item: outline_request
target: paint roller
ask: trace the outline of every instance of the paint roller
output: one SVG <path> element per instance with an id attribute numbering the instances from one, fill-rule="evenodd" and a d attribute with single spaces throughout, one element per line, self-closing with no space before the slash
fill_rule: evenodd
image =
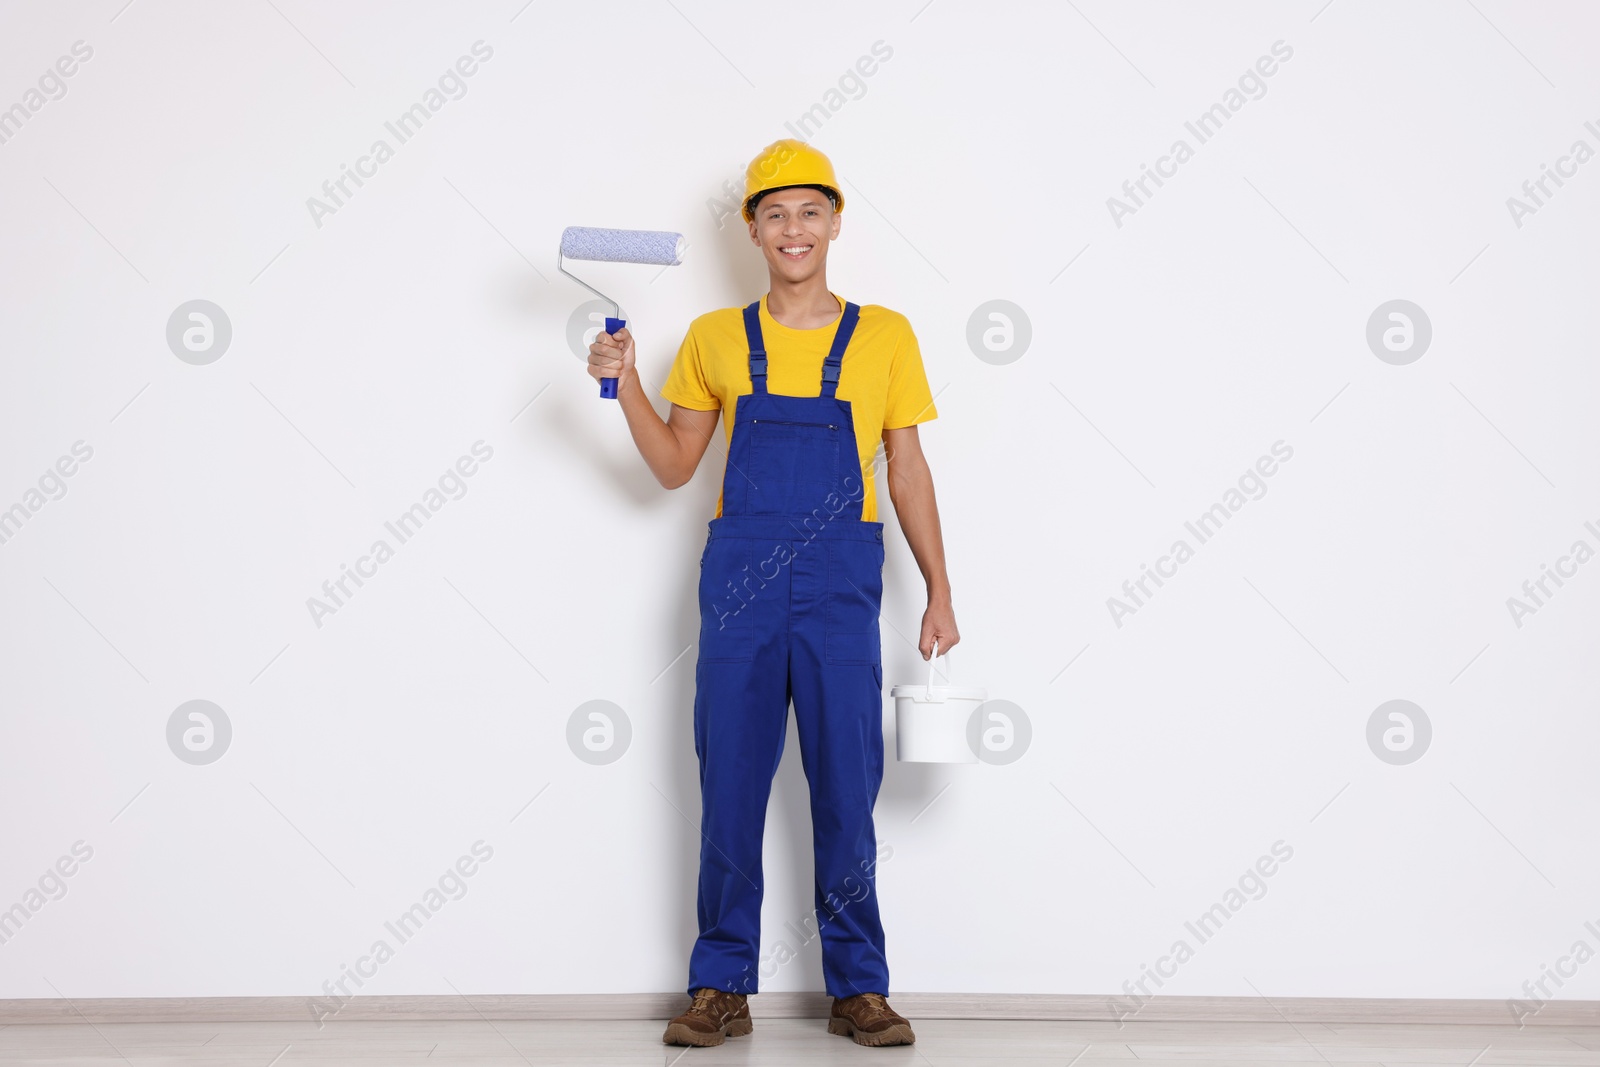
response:
<path id="1" fill-rule="evenodd" d="M 616 308 L 616 317 L 606 317 L 604 331 L 613 336 L 626 325 L 620 304 L 564 269 L 564 259 L 673 266 L 681 263 L 686 239 L 679 233 L 662 231 L 624 230 L 587 227 L 568 227 L 563 231 L 558 258 L 558 270 Z M 615 399 L 617 395 L 617 378 L 601 378 L 601 397 Z"/>

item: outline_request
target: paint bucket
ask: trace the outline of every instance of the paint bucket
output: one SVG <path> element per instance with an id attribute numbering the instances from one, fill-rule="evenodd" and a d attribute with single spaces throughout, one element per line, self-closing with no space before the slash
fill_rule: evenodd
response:
<path id="1" fill-rule="evenodd" d="M 901 762 L 976 763 L 979 757 L 968 742 L 968 724 L 974 711 L 987 699 L 986 689 L 978 687 L 938 686 L 933 685 L 934 664 L 939 652 L 936 643 L 929 664 L 928 679 L 926 685 L 894 685 L 889 694 L 895 700 L 896 756 Z M 947 677 L 950 660 L 946 651 Z"/>

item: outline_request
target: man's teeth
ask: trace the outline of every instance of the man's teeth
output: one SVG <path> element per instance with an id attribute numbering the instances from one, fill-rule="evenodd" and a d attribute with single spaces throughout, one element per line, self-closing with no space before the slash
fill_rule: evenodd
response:
<path id="1" fill-rule="evenodd" d="M 792 246 L 780 248 L 780 251 L 786 254 L 795 255 L 803 254 L 804 252 L 809 251 L 809 246 Z"/>

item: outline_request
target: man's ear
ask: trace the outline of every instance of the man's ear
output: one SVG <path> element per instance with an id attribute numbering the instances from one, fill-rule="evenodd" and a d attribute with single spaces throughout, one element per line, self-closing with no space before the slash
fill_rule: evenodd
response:
<path id="1" fill-rule="evenodd" d="M 760 242 L 758 236 L 757 225 L 755 221 L 751 221 L 748 225 L 750 238 L 753 244 L 759 246 Z"/>
<path id="2" fill-rule="evenodd" d="M 840 228 L 842 223 L 842 215 L 836 212 L 831 219 L 831 233 L 830 240 L 837 239 L 840 232 Z"/>

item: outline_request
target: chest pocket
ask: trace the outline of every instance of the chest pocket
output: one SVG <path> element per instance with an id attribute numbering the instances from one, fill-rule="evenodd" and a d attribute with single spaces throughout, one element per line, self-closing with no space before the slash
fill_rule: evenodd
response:
<path id="1" fill-rule="evenodd" d="M 751 513 L 797 515 L 820 510 L 826 514 L 838 508 L 838 502 L 828 503 L 829 494 L 842 493 L 842 460 L 848 428 L 839 422 L 778 419 L 759 416 L 749 422 L 749 500 Z M 853 456 L 854 440 L 847 442 Z"/>

